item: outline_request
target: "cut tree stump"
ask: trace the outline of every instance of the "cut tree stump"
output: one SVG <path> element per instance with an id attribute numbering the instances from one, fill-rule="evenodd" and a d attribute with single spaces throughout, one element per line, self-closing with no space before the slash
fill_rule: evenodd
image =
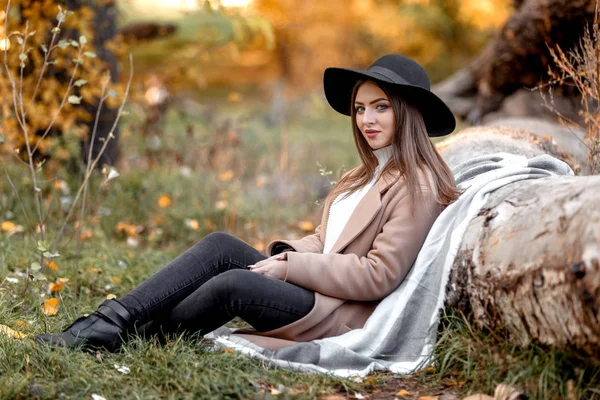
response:
<path id="1" fill-rule="evenodd" d="M 476 326 L 523 346 L 535 342 L 557 348 L 595 356 L 600 353 L 600 176 L 562 176 L 514 182 L 492 193 L 478 215 L 469 224 L 454 262 L 448 287 L 447 304 L 468 315 Z M 480 155 L 504 151 L 529 157 L 546 153 L 562 159 L 574 167 L 574 158 L 551 141 L 540 140 L 538 136 L 509 128 L 478 127 L 468 129 L 438 144 L 441 153 L 451 168 L 464 160 Z"/>

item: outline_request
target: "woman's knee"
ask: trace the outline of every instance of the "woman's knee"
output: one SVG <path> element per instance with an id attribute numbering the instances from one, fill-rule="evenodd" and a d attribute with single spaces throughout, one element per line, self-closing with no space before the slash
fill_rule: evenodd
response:
<path id="1" fill-rule="evenodd" d="M 207 235 L 197 243 L 199 244 L 203 242 L 207 242 L 212 243 L 217 245 L 221 248 L 227 248 L 234 244 L 241 242 L 238 238 L 225 232 L 217 231 L 218 232 L 213 232 Z"/>
<path id="2" fill-rule="evenodd" d="M 233 269 L 224 272 L 211 279 L 210 284 L 210 289 L 213 293 L 215 295 L 223 301 L 227 300 L 227 299 L 244 297 L 249 288 L 251 291 L 251 282 L 255 273 L 247 270 L 239 269 Z"/>

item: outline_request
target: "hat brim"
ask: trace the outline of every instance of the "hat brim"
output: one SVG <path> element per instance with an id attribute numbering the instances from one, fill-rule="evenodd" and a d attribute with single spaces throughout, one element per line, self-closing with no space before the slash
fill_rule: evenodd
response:
<path id="1" fill-rule="evenodd" d="M 353 89 L 357 82 L 366 79 L 397 87 L 404 96 L 405 100 L 416 107 L 422 114 L 429 136 L 434 137 L 447 135 L 453 132 L 456 126 L 455 117 L 447 105 L 434 93 L 426 89 L 406 83 L 398 83 L 376 72 L 361 70 L 330 67 L 325 70 L 323 83 L 326 98 L 333 109 L 344 115 L 351 116 L 351 98 Z"/>

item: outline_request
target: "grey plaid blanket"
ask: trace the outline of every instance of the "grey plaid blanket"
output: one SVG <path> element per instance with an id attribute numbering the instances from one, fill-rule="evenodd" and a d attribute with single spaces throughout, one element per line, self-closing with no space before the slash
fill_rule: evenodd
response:
<path id="1" fill-rule="evenodd" d="M 439 311 L 443 305 L 449 273 L 468 224 L 486 202 L 489 194 L 500 187 L 525 179 L 535 179 L 558 175 L 574 175 L 568 164 L 548 155 L 543 155 L 528 159 L 524 157 L 506 153 L 496 153 L 475 158 L 456 166 L 453 170 L 458 188 L 465 190 L 458 200 L 445 209 L 435 221 L 411 270 L 399 287 L 380 303 L 362 329 L 357 329 L 340 336 L 300 343 L 275 351 L 267 350 L 233 334 L 231 330 L 222 328 L 208 335 L 219 344 L 268 362 L 275 366 L 309 372 L 326 373 L 341 376 L 365 376 L 372 372 L 385 370 L 397 373 L 408 373 L 429 363 L 432 356 L 439 319 Z"/>

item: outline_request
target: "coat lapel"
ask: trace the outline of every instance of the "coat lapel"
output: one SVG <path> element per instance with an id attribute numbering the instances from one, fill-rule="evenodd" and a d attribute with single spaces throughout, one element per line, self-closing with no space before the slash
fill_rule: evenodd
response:
<path id="1" fill-rule="evenodd" d="M 395 172 L 390 172 L 380 178 L 365 195 L 358 204 L 331 250 L 331 253 L 337 253 L 345 247 L 361 233 L 365 230 L 368 225 L 373 221 L 375 217 L 381 209 L 381 197 L 384 191 L 392 185 L 399 177 L 399 173 Z M 329 207 L 327 209 L 327 216 L 329 213 Z M 332 205 L 328 203 L 328 207 Z"/>

